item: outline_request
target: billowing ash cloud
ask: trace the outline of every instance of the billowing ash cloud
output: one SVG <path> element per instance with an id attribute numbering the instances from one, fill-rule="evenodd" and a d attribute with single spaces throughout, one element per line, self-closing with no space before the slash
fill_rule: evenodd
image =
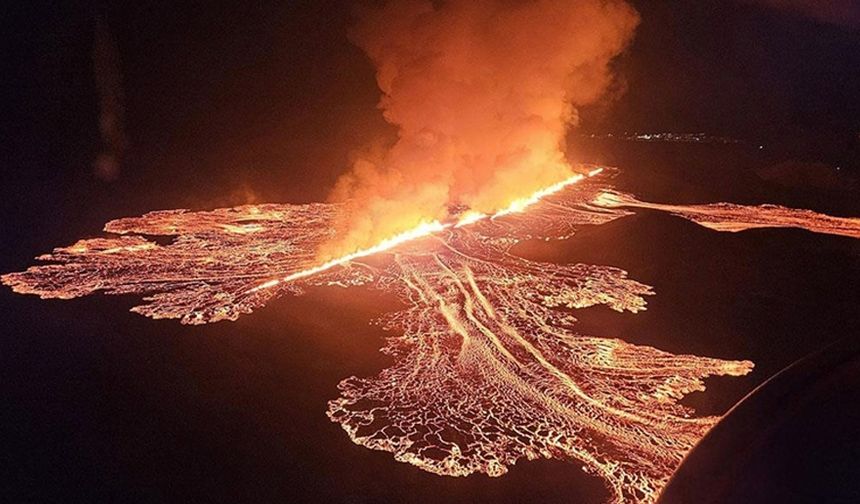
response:
<path id="1" fill-rule="evenodd" d="M 377 69 L 377 81 L 383 95 L 379 105 L 387 121 L 398 127 L 398 139 L 391 147 L 362 155 L 338 182 L 332 193 L 333 201 L 349 200 L 353 208 L 348 221 L 341 222 L 339 237 L 321 249 L 321 256 L 326 258 L 364 248 L 428 220 L 447 218 L 451 205 L 464 205 L 475 211 L 491 213 L 536 190 L 569 177 L 573 173 L 565 157 L 563 141 L 567 126 L 577 122 L 577 107 L 598 100 L 614 81 L 609 62 L 628 45 L 639 19 L 635 10 L 622 0 L 457 0 L 438 2 L 413 0 L 388 2 L 362 11 L 350 38 L 367 53 Z"/>

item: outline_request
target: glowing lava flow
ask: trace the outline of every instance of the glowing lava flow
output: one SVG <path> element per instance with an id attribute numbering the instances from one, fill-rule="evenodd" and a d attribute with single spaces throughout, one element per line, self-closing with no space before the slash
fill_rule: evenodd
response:
<path id="1" fill-rule="evenodd" d="M 437 221 L 433 221 L 420 224 L 414 228 L 387 239 L 372 247 L 351 253 L 326 262 L 320 265 L 296 272 L 279 279 L 270 280 L 251 289 L 247 292 L 251 293 L 278 285 L 282 282 L 290 282 L 318 274 L 336 266 L 342 265 L 359 258 L 365 257 L 386 251 L 403 243 L 423 237 L 442 230 L 448 227 Z"/>
<path id="2" fill-rule="evenodd" d="M 284 294 L 300 294 L 304 286 L 364 286 L 396 294 L 405 306 L 380 320 L 392 333 L 383 350 L 394 358 L 392 365 L 374 377 L 350 377 L 339 383 L 340 395 L 329 403 L 328 414 L 359 445 L 391 452 L 396 459 L 440 475 L 461 476 L 479 472 L 498 477 L 520 459 L 552 458 L 575 461 L 604 482 L 612 503 L 651 503 L 686 453 L 718 419 L 699 416 L 678 401 L 690 392 L 704 390 L 704 377 L 748 374 L 753 363 L 670 353 L 605 336 L 577 332 L 575 310 L 601 304 L 622 314 L 643 311 L 652 288 L 627 277 L 627 272 L 610 266 L 535 262 L 516 255 L 511 248 L 521 240 L 572 237 L 580 227 L 602 225 L 632 213 L 623 207 L 644 207 L 668 211 L 718 229 L 735 230 L 757 226 L 799 226 L 816 231 L 858 236 L 860 219 L 836 219 L 781 207 L 744 207 L 726 204 L 690 206 L 646 204 L 611 190 L 597 169 L 588 178 L 572 177 L 490 216 L 464 214 L 456 224 L 429 222 L 368 249 L 309 268 L 320 245 L 333 237 L 332 224 L 344 208 L 333 204 L 239 206 L 200 212 L 164 211 L 109 222 L 105 228 L 113 237 L 83 240 L 38 258 L 47 263 L 1 277 L 16 292 L 36 294 L 44 298 L 73 298 L 97 292 L 144 295 L 145 303 L 131 310 L 155 318 L 177 318 L 188 325 L 233 320 Z M 156 243 L 145 236 L 173 236 L 171 243 Z M 374 254 L 376 261 L 356 261 Z"/>
<path id="3" fill-rule="evenodd" d="M 544 198 L 560 191 L 568 186 L 584 179 L 586 175 L 578 174 L 567 179 L 537 191 L 528 197 L 515 200 L 507 207 L 495 213 L 492 217 L 494 219 L 508 214 L 522 212 L 529 207 L 537 203 Z M 595 168 L 588 173 L 589 178 L 603 172 L 603 168 Z"/>
<path id="4" fill-rule="evenodd" d="M 270 280 L 250 289 L 248 294 L 279 285 L 283 282 L 289 282 L 312 276 L 334 267 L 346 264 L 354 260 L 387 251 L 401 244 L 436 233 L 450 227 L 452 224 L 443 224 L 438 221 L 432 221 L 422 223 L 411 229 L 384 240 L 375 246 L 360 250 L 328 261 L 322 264 L 290 274 L 283 278 Z M 523 211 L 543 198 L 556 193 L 569 186 L 585 178 L 584 174 L 576 174 L 568 178 L 545 188 L 537 191 L 528 197 L 516 200 L 507 207 L 490 216 L 480 213 L 468 211 L 454 226 L 460 227 L 474 223 L 484 218 L 494 218 Z M 602 168 L 597 168 L 590 171 L 587 176 L 592 177 L 602 172 Z M 227 229 L 237 228 L 232 226 Z"/>
<path id="5" fill-rule="evenodd" d="M 506 207 L 491 215 L 473 211 L 468 211 L 460 218 L 455 227 L 460 227 L 472 224 L 485 218 L 489 218 L 493 219 L 514 213 L 518 213 L 522 212 L 542 199 L 556 193 L 573 184 L 578 182 L 586 177 L 586 175 L 580 174 L 576 174 L 568 178 L 545 188 L 539 190 L 527 197 L 515 200 Z M 604 168 L 595 168 L 588 172 L 587 177 L 592 177 L 601 173 Z"/>
<path id="6" fill-rule="evenodd" d="M 667 212 L 713 230 L 727 232 L 737 232 L 757 228 L 792 227 L 804 229 L 817 233 L 839 235 L 854 238 L 860 238 L 860 218 L 830 216 L 809 210 L 790 208 L 778 205 L 766 204 L 755 206 L 749 206 L 726 203 L 720 203 L 693 205 L 675 205 L 652 203 L 637 200 L 634 196 L 614 191 L 607 191 L 600 194 L 594 201 L 596 205 L 611 208 L 619 208 L 623 207 L 651 209 Z"/>

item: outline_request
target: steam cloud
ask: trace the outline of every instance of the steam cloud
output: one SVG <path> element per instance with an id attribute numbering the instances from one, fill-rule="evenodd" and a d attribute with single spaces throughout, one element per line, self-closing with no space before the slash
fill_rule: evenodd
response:
<path id="1" fill-rule="evenodd" d="M 367 53 L 377 69 L 377 80 L 382 93 L 380 105 L 386 120 L 398 127 L 398 139 L 392 146 L 363 154 L 337 183 L 331 194 L 332 201 L 348 201 L 352 208 L 348 219 L 339 224 L 339 237 L 321 247 L 320 257 L 328 258 L 364 248 L 421 223 L 448 217 L 451 206 L 463 206 L 488 214 L 508 206 L 513 201 L 573 175 L 564 153 L 564 138 L 568 125 L 578 122 L 576 107 L 598 101 L 614 81 L 609 62 L 629 44 L 639 19 L 634 9 L 622 0 L 456 0 L 440 2 L 414 0 L 388 3 L 362 11 L 350 38 Z"/>

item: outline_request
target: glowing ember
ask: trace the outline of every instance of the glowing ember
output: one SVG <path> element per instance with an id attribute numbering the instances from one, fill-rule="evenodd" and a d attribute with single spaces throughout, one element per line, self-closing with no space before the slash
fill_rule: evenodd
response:
<path id="1" fill-rule="evenodd" d="M 511 253 L 511 247 L 520 240 L 570 237 L 582 225 L 599 225 L 631 214 L 621 206 L 665 210 L 721 231 L 787 225 L 857 237 L 860 221 L 771 206 L 747 207 L 726 204 L 686 206 L 645 204 L 608 188 L 596 169 L 582 181 L 580 176 L 549 187 L 493 216 L 465 212 L 456 223 L 430 222 L 371 247 L 320 265 L 314 265 L 317 247 L 332 236 L 332 223 L 345 209 L 334 204 L 244 206 L 203 212 L 163 211 L 108 222 L 104 230 L 124 236 L 83 240 L 38 259 L 53 262 L 1 277 L 14 291 L 50 298 L 72 298 L 100 291 L 110 294 L 145 294 L 146 303 L 132 310 L 154 318 L 175 318 L 193 324 L 235 319 L 279 295 L 300 293 L 303 285 L 363 285 L 399 294 L 407 308 L 384 317 L 383 324 L 394 333 L 383 350 L 397 359 L 393 365 L 373 378 L 348 378 L 340 384 L 341 396 L 329 403 L 328 415 L 359 445 L 392 452 L 396 459 L 438 474 L 457 476 L 480 472 L 498 477 L 519 459 L 556 458 L 582 462 L 584 469 L 602 478 L 614 502 L 652 502 L 687 451 L 718 418 L 697 418 L 677 401 L 689 392 L 704 390 L 702 378 L 715 375 L 744 375 L 753 363 L 674 354 L 608 337 L 576 333 L 572 310 L 597 305 L 632 314 L 644 309 L 652 288 L 628 278 L 625 271 L 612 267 L 577 264 L 560 265 L 530 261 Z M 140 235 L 174 236 L 173 242 L 162 246 Z M 358 260 L 375 253 L 376 267 Z"/>

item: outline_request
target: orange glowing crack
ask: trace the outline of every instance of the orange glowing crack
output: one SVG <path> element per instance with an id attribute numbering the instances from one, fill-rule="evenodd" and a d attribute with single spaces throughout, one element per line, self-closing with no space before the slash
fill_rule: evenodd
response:
<path id="1" fill-rule="evenodd" d="M 444 225 L 437 220 L 420 224 L 414 228 L 387 239 L 372 247 L 360 250 L 326 262 L 320 265 L 291 274 L 280 279 L 270 280 L 247 291 L 251 293 L 278 285 L 283 282 L 288 282 L 308 277 L 354 260 L 388 250 L 406 242 L 421 238 L 442 230 L 449 226 Z"/>
<path id="2" fill-rule="evenodd" d="M 550 195 L 558 192 L 572 184 L 578 182 L 586 177 L 586 175 L 581 174 L 577 174 L 557 183 L 539 190 L 527 197 L 515 200 L 507 207 L 495 213 L 490 217 L 493 219 L 509 214 L 522 212 L 542 199 Z M 602 172 L 602 168 L 596 168 L 587 174 L 588 178 L 594 176 Z"/>
<path id="3" fill-rule="evenodd" d="M 424 237 L 451 227 L 461 227 L 471 224 L 488 217 L 492 219 L 513 213 L 523 212 L 527 208 L 545 198 L 585 178 L 594 176 L 602 172 L 603 168 L 597 168 L 590 171 L 587 175 L 576 174 L 566 179 L 542 189 L 536 191 L 530 196 L 513 201 L 509 206 L 490 216 L 477 212 L 468 211 L 454 224 L 444 224 L 436 220 L 422 223 L 411 229 L 384 240 L 375 246 L 359 250 L 331 260 L 319 265 L 293 273 L 282 278 L 269 280 L 247 291 L 251 293 L 277 286 L 282 283 L 303 279 L 360 258 L 365 257 L 389 250 L 401 244 Z M 237 226 L 224 226 L 231 231 L 238 233 Z M 244 230 L 240 232 L 250 232 Z"/>
<path id="4" fill-rule="evenodd" d="M 519 213 L 548 196 L 559 192 L 565 188 L 587 177 L 592 177 L 601 173 L 604 168 L 595 168 L 588 172 L 587 175 L 580 174 L 576 174 L 566 179 L 542 189 L 538 190 L 529 196 L 517 199 L 512 202 L 505 208 L 490 215 L 483 213 L 469 210 L 460 218 L 454 227 L 462 227 L 476 222 L 486 218 L 493 219 L 514 213 Z"/>

